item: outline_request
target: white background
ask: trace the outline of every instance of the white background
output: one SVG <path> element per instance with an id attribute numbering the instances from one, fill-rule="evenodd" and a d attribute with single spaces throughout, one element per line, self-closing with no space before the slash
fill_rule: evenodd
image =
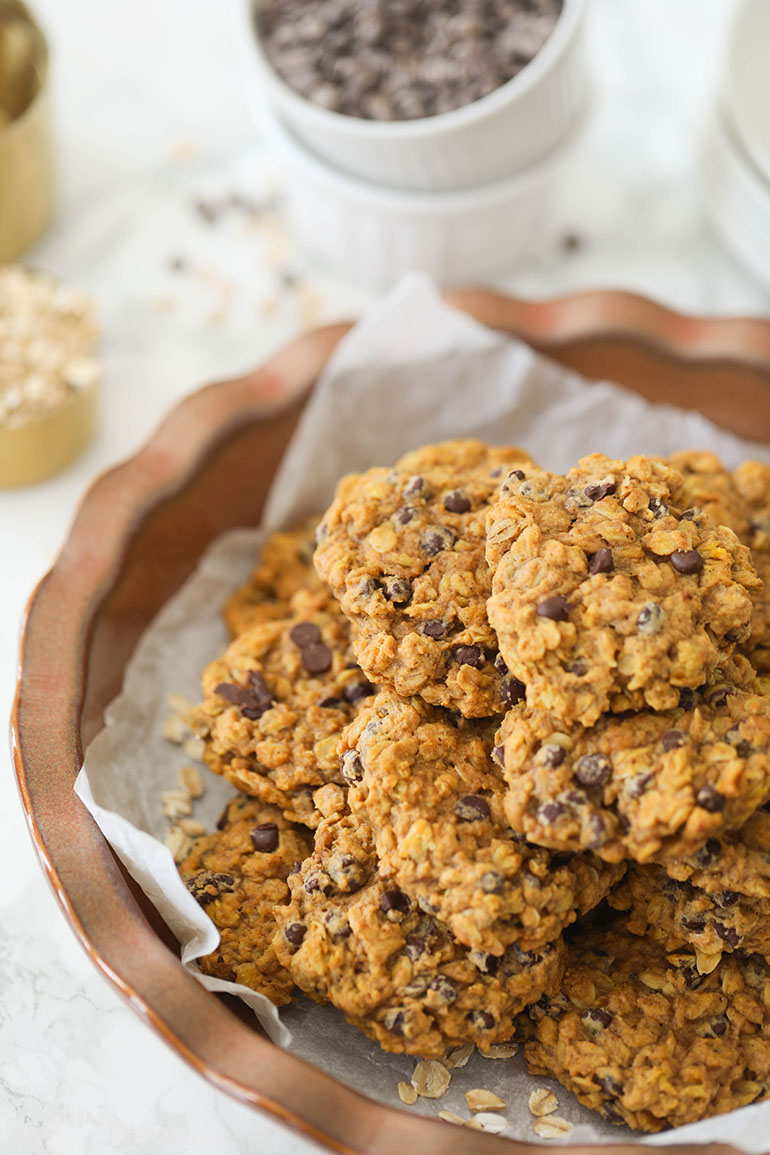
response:
<path id="1" fill-rule="evenodd" d="M 96 472 L 133 452 L 177 398 L 197 385 L 251 368 L 306 326 L 358 314 L 370 301 L 365 293 L 306 267 L 272 210 L 255 218 L 232 206 L 211 226 L 193 208 L 197 199 L 222 205 L 236 194 L 268 209 L 280 192 L 281 171 L 261 145 L 242 98 L 235 36 L 239 0 L 37 0 L 36 9 L 52 40 L 60 183 L 56 225 L 28 259 L 82 285 L 98 299 L 104 327 L 104 403 L 99 437 L 78 463 L 57 480 L 25 491 L 0 492 L 0 697 L 11 710 L 19 623 L 27 597 L 56 554 L 80 494 Z M 6 1155 L 154 1155 L 158 1153 L 305 1153 L 315 1149 L 206 1085 L 142 1025 L 94 969 L 60 914 L 31 849 L 7 756 L 0 781 L 0 1150 Z M 698 146 L 713 100 L 730 1 L 722 0 L 594 0 L 589 39 L 599 108 L 569 177 L 569 228 L 581 242 L 575 251 L 556 246 L 535 265 L 499 283 L 518 293 L 543 296 L 589 287 L 619 287 L 644 292 L 688 312 L 768 314 L 770 297 L 719 248 L 704 224 L 698 178 Z"/>

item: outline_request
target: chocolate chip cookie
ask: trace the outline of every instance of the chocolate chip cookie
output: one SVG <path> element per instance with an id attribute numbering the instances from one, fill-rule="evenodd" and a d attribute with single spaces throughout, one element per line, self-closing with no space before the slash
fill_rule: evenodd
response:
<path id="1" fill-rule="evenodd" d="M 279 961 L 272 945 L 276 927 L 274 906 L 288 902 L 289 890 L 286 880 L 295 863 L 306 857 L 312 851 L 312 835 L 286 821 L 278 809 L 239 795 L 231 801 L 221 818 L 217 832 L 198 838 L 178 869 L 187 887 L 218 928 L 221 942 L 215 951 L 199 960 L 200 969 L 207 974 L 245 985 L 265 995 L 277 1006 L 290 1002 L 294 984 L 289 973 Z"/>
<path id="2" fill-rule="evenodd" d="M 663 712 L 645 711 L 625 716 L 605 715 L 592 728 L 565 730 L 547 714 L 521 705 L 508 712 L 497 736 L 509 789 L 504 808 L 510 825 L 536 844 L 564 850 L 590 849 L 609 862 L 629 858 L 640 861 L 692 854 L 711 838 L 741 826 L 770 795 L 770 698 L 739 687 L 750 669 L 745 659 L 731 660 L 729 679 L 709 684 L 700 691 L 690 691 L 677 709 Z"/>
<path id="3" fill-rule="evenodd" d="M 651 1132 L 686 1124 L 766 1098 L 770 1092 L 770 967 L 755 955 L 745 959 L 726 957 L 710 975 L 699 975 L 692 950 L 666 954 L 661 948 L 620 928 L 586 934 L 570 943 L 562 992 L 530 1008 L 532 1037 L 525 1043 L 524 1054 L 530 1073 L 555 1077 L 585 1105 L 600 1112 L 608 1121 Z"/>
<path id="4" fill-rule="evenodd" d="M 340 734 L 374 690 L 356 663 L 346 619 L 330 605 L 327 610 L 297 614 L 292 618 L 260 624 L 235 639 L 222 656 L 207 667 L 202 677 L 204 699 L 192 714 L 192 724 L 205 743 L 204 757 L 209 767 L 244 792 L 281 807 L 288 818 L 315 826 L 319 817 L 314 801 L 315 792 L 329 783 L 340 783 L 338 748 Z"/>
<path id="5" fill-rule="evenodd" d="M 770 811 L 760 808 L 739 830 L 724 832 L 718 839 L 711 839 L 691 855 L 681 858 L 670 858 L 665 861 L 666 872 L 672 879 L 689 883 L 709 894 L 719 894 L 730 888 L 753 898 L 770 899 Z"/>
<path id="6" fill-rule="evenodd" d="M 313 515 L 292 529 L 271 534 L 262 547 L 259 563 L 245 583 L 230 597 L 223 610 L 225 621 L 234 638 L 254 626 L 263 622 L 292 616 L 292 598 L 301 591 L 306 608 L 324 609 L 330 599 L 330 593 L 316 573 L 313 565 L 314 533 L 320 515 Z"/>
<path id="7" fill-rule="evenodd" d="M 770 673 L 770 465 L 754 461 L 746 461 L 734 472 L 733 477 L 736 487 L 745 504 L 749 525 L 745 540 L 751 551 L 752 560 L 764 587 L 754 598 L 754 610 L 751 623 L 751 634 L 744 648 L 757 670 L 764 673 Z"/>
<path id="8" fill-rule="evenodd" d="M 492 448 L 470 439 L 427 447 L 401 457 L 392 468 L 377 468 L 344 478 L 338 485 L 336 497 L 319 526 L 315 565 L 352 623 L 358 661 L 371 681 L 390 684 L 404 697 L 418 694 L 431 704 L 452 708 L 471 718 L 498 714 L 524 690 L 499 660 L 497 641 L 487 619 L 486 604 L 492 580 L 484 555 L 486 512 L 497 491 L 502 475 L 516 463 L 529 465 L 529 457 L 518 449 Z"/>
<path id="9" fill-rule="evenodd" d="M 736 646 L 748 638 L 752 611 L 751 592 L 760 587 L 747 550 L 728 527 L 714 525 L 702 511 L 686 507 L 681 474 L 652 459 L 636 457 L 624 463 L 594 453 L 563 476 L 524 466 L 510 471 L 502 486 L 500 498 L 489 511 L 487 557 L 494 574 L 488 610 L 506 666 L 527 685 L 527 700 L 569 724 L 592 725 L 603 712 L 648 708 L 664 710 L 677 706 L 680 688 L 699 686 Z"/>
<path id="10" fill-rule="evenodd" d="M 473 1041 L 482 1050 L 512 1037 L 512 1016 L 546 992 L 556 992 L 563 968 L 563 945 L 560 940 L 531 953 L 512 945 L 500 959 L 462 947 L 439 920 L 421 910 L 409 896 L 377 871 L 372 832 L 360 820 L 345 813 L 324 820 L 317 829 L 314 852 L 290 878 L 291 904 L 276 910 L 278 929 L 273 945 L 298 987 L 315 999 L 329 1001 L 343 1011 L 349 1021 L 379 1043 L 383 1049 L 428 1057 L 443 1055 L 445 1047 Z"/>
<path id="11" fill-rule="evenodd" d="M 623 871 L 591 855 L 555 855 L 529 844 L 509 827 L 504 814 L 505 783 L 491 753 L 494 726 L 453 716 L 441 708 L 430 707 L 419 698 L 403 699 L 390 689 L 381 691 L 346 731 L 340 747 L 342 774 L 350 786 L 348 801 L 353 813 L 373 828 L 381 873 L 417 900 L 421 908 L 446 923 L 457 939 L 475 951 L 500 956 L 512 943 L 531 951 L 556 938 L 565 926 L 600 902 Z"/>

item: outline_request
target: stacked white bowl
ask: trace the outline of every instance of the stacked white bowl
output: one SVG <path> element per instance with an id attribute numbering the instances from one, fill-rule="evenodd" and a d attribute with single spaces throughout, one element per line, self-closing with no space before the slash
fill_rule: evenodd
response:
<path id="1" fill-rule="evenodd" d="M 566 0 L 551 34 L 529 64 L 495 91 L 456 110 L 412 120 L 380 121 L 338 113 L 313 103 L 291 88 L 273 68 L 260 40 L 255 15 L 260 0 L 244 0 L 247 90 L 259 127 L 286 164 L 288 209 L 294 232 L 305 249 L 330 270 L 374 287 L 385 287 L 407 270 L 423 271 L 443 285 L 476 280 L 496 271 L 513 268 L 553 240 L 553 206 L 563 168 L 588 113 L 589 89 L 584 50 L 584 26 L 588 0 Z"/>
<path id="2" fill-rule="evenodd" d="M 707 211 L 717 234 L 735 257 L 770 289 L 770 0 L 743 0 L 737 9 L 727 45 L 720 93 L 705 142 L 703 172 Z"/>

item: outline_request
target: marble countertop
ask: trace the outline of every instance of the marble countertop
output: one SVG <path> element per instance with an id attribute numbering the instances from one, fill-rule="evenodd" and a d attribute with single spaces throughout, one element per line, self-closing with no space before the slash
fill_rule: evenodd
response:
<path id="1" fill-rule="evenodd" d="M 85 455 L 61 477 L 30 490 L 0 493 L 0 696 L 11 708 L 19 623 L 27 597 L 54 557 L 80 495 L 94 474 L 134 451 L 177 398 L 198 385 L 251 368 L 305 327 L 359 314 L 371 299 L 365 292 L 310 268 L 293 246 L 282 221 L 280 168 L 259 140 L 243 100 L 233 44 L 240 0 L 112 0 L 37 0 L 35 7 L 52 41 L 60 181 L 56 223 L 28 260 L 84 286 L 99 302 L 104 325 L 105 386 L 100 434 Z M 153 1155 L 158 1151 L 298 1154 L 317 1149 L 207 1085 L 142 1024 L 99 975 L 73 936 L 45 883 L 25 828 L 7 755 L 0 809 L 0 905 L 3 931 L 0 956 L 0 1150 L 15 1155 Z M 594 0 L 589 40 L 597 97 L 596 115 L 573 163 L 567 200 L 569 243 L 558 244 L 535 264 L 497 283 L 519 294 L 544 296 L 590 287 L 618 287 L 646 293 L 687 312 L 769 314 L 770 296 L 720 248 L 703 220 L 697 150 L 713 98 L 730 2 L 713 0 Z"/>

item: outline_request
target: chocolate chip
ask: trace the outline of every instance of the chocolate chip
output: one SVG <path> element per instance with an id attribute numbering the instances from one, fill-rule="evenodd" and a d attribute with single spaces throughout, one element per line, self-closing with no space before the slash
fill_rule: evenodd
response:
<path id="1" fill-rule="evenodd" d="M 546 767 L 554 769 L 562 765 L 566 757 L 566 750 L 561 746 L 555 743 L 548 743 L 541 746 L 538 752 L 539 761 Z"/>
<path id="2" fill-rule="evenodd" d="M 461 665 L 468 665 L 474 668 L 479 669 L 483 667 L 485 659 L 482 649 L 476 645 L 464 645 L 456 647 L 454 654 L 456 661 Z"/>
<path id="3" fill-rule="evenodd" d="M 391 578 L 385 580 L 383 592 L 387 601 L 396 606 L 403 606 L 408 604 L 411 600 L 413 592 L 412 585 L 408 580 L 399 578 Z"/>
<path id="4" fill-rule="evenodd" d="M 508 673 L 508 667 L 499 651 L 494 658 L 494 669 L 500 674 L 504 676 Z"/>
<path id="5" fill-rule="evenodd" d="M 590 835 L 590 839 L 588 845 L 590 849 L 597 849 L 603 846 L 608 841 L 610 837 L 606 822 L 601 815 L 596 814 L 591 816 L 588 823 Z"/>
<path id="6" fill-rule="evenodd" d="M 611 1098 L 617 1098 L 621 1096 L 623 1092 L 623 1087 L 622 1083 L 610 1074 L 598 1075 L 593 1076 L 595 1082 L 603 1093 Z"/>
<path id="7" fill-rule="evenodd" d="M 402 492 L 404 497 L 420 497 L 424 498 L 428 496 L 428 491 L 424 479 L 420 476 L 414 476 L 406 484 Z"/>
<path id="8" fill-rule="evenodd" d="M 266 697 L 261 694 L 233 683 L 220 683 L 215 688 L 215 692 L 218 696 L 240 708 L 242 715 L 250 720 L 258 720 L 275 701 L 271 694 Z"/>
<path id="9" fill-rule="evenodd" d="M 741 896 L 738 892 L 730 890 L 726 890 L 714 895 L 714 901 L 720 906 L 724 908 L 733 906 L 740 900 Z"/>
<path id="10" fill-rule="evenodd" d="M 344 706 L 343 699 L 338 697 L 330 696 L 322 699 L 319 703 L 319 707 L 324 708 L 340 708 Z"/>
<path id="11" fill-rule="evenodd" d="M 262 852 L 272 852 L 279 846 L 279 832 L 276 824 L 272 822 L 266 822 L 258 825 L 250 831 L 250 836 L 255 850 Z"/>
<path id="12" fill-rule="evenodd" d="M 740 740 L 735 746 L 736 753 L 740 758 L 745 759 L 749 758 L 753 752 L 753 746 L 746 740 Z"/>
<path id="13" fill-rule="evenodd" d="M 423 634 L 437 640 L 442 638 L 449 632 L 449 625 L 442 620 L 438 619 L 426 621 L 422 627 Z"/>
<path id="14" fill-rule="evenodd" d="M 715 920 L 714 919 L 713 924 L 714 929 L 720 938 L 728 947 L 733 948 L 737 947 L 740 941 L 740 937 L 738 933 L 733 927 L 729 927 Z"/>
<path id="15" fill-rule="evenodd" d="M 691 550 L 683 551 L 679 550 L 671 554 L 669 560 L 674 569 L 679 573 L 685 575 L 693 575 L 698 573 L 703 569 L 704 561 L 700 553 L 695 550 Z"/>
<path id="16" fill-rule="evenodd" d="M 581 1021 L 588 1027 L 592 1029 L 606 1029 L 612 1021 L 612 1014 L 605 1009 L 598 1007 L 595 1007 L 586 1009 L 581 1015 Z"/>
<path id="17" fill-rule="evenodd" d="M 486 1011 L 480 1010 L 474 1010 L 467 1015 L 467 1018 L 472 1027 L 478 1030 L 485 1031 L 491 1030 L 495 1025 L 496 1020 L 492 1014 Z"/>
<path id="18" fill-rule="evenodd" d="M 682 512 L 678 520 L 681 521 L 690 521 L 695 519 L 696 515 L 696 509 L 691 508 Z"/>
<path id="19" fill-rule="evenodd" d="M 459 514 L 463 514 L 470 511 L 472 506 L 469 497 L 461 490 L 457 489 L 449 492 L 445 495 L 444 502 L 444 508 L 449 512 Z"/>
<path id="20" fill-rule="evenodd" d="M 347 917 L 336 911 L 329 911 L 324 918 L 324 923 L 327 934 L 334 940 L 340 940 L 348 937 L 351 933 L 351 928 Z"/>
<path id="21" fill-rule="evenodd" d="M 327 861 L 327 871 L 338 890 L 344 893 L 354 893 L 367 881 L 368 871 L 366 865 L 350 854 L 338 851 L 334 851 Z"/>
<path id="22" fill-rule="evenodd" d="M 384 891 L 380 899 L 379 907 L 381 911 L 387 915 L 405 915 L 409 912 L 411 905 L 410 901 L 406 894 L 396 888 Z"/>
<path id="23" fill-rule="evenodd" d="M 654 773 L 640 773 L 625 781 L 625 789 L 628 796 L 633 799 L 637 799 L 643 794 L 654 779 Z"/>
<path id="24" fill-rule="evenodd" d="M 728 685 L 722 685 L 713 688 L 706 693 L 705 698 L 710 706 L 715 709 L 721 709 L 726 705 L 728 697 L 735 692 L 735 688 Z"/>
<path id="25" fill-rule="evenodd" d="M 427 952 L 428 948 L 428 943 L 426 939 L 418 935 L 408 935 L 405 940 L 405 951 L 408 956 L 413 962 Z"/>
<path id="26" fill-rule="evenodd" d="M 656 519 L 661 517 L 669 513 L 669 507 L 660 499 L 654 496 L 649 499 L 648 507 Z"/>
<path id="27" fill-rule="evenodd" d="M 678 706 L 688 712 L 694 709 L 698 702 L 698 695 L 692 688 L 683 688 L 679 694 Z"/>
<path id="28" fill-rule="evenodd" d="M 673 749 L 681 747 L 686 739 L 684 735 L 680 730 L 672 729 L 665 732 L 662 736 L 661 741 L 662 747 L 664 752 L 669 752 Z"/>
<path id="29" fill-rule="evenodd" d="M 349 786 L 362 781 L 364 773 L 363 765 L 360 756 L 356 750 L 349 750 L 340 756 L 340 766 L 341 774 L 344 780 Z"/>
<path id="30" fill-rule="evenodd" d="M 566 666 L 567 671 L 577 677 L 584 677 L 588 672 L 588 666 L 586 662 L 579 658 L 577 661 L 570 663 Z"/>
<path id="31" fill-rule="evenodd" d="M 547 824 L 555 822 L 566 813 L 566 809 L 564 805 L 557 801 L 542 804 L 538 809 L 537 815 L 540 820 Z"/>
<path id="32" fill-rule="evenodd" d="M 321 630 L 315 623 L 309 622 L 301 622 L 292 628 L 289 635 L 292 642 L 301 649 L 321 640 Z"/>
<path id="33" fill-rule="evenodd" d="M 303 923 L 297 922 L 293 922 L 286 925 L 284 929 L 284 937 L 289 944 L 298 948 L 302 943 L 307 933 L 307 928 Z"/>
<path id="34" fill-rule="evenodd" d="M 436 996 L 437 1000 L 447 1005 L 451 1005 L 458 998 L 458 991 L 455 983 L 449 977 L 439 974 L 432 978 L 427 989 Z"/>
<path id="35" fill-rule="evenodd" d="M 426 555 L 432 557 L 445 550 L 451 548 L 456 539 L 454 532 L 447 527 L 438 526 L 431 528 L 424 533 L 421 538 L 421 546 Z"/>
<path id="36" fill-rule="evenodd" d="M 312 675 L 318 675 L 327 672 L 332 664 L 332 652 L 323 642 L 307 644 L 301 651 L 301 662 L 306 671 Z"/>
<path id="37" fill-rule="evenodd" d="M 521 469 L 517 469 L 510 472 L 508 476 L 508 479 L 514 478 L 519 481 L 524 481 L 526 475 Z"/>
<path id="38" fill-rule="evenodd" d="M 722 1015 L 712 1021 L 710 1025 L 710 1030 L 715 1037 L 722 1037 L 726 1032 L 728 1028 L 729 1022 L 726 1016 Z"/>
<path id="39" fill-rule="evenodd" d="M 606 756 L 598 754 L 591 754 L 580 757 L 575 766 L 575 776 L 582 785 L 589 787 L 601 786 L 609 779 L 612 769 L 612 764 Z"/>
<path id="40" fill-rule="evenodd" d="M 371 578 L 364 578 L 359 585 L 359 595 L 363 597 L 372 597 L 377 591 L 381 589 L 380 583 Z"/>
<path id="41" fill-rule="evenodd" d="M 223 894 L 232 892 L 235 888 L 235 879 L 230 873 L 219 873 L 205 870 L 199 872 L 186 881 L 186 887 L 199 904 L 204 906 L 217 899 Z"/>
<path id="42" fill-rule="evenodd" d="M 588 570 L 589 574 L 593 575 L 613 572 L 614 568 L 614 561 L 611 549 L 607 547 L 602 547 L 591 556 L 589 561 Z"/>
<path id="43" fill-rule="evenodd" d="M 717 839 L 709 839 L 704 846 L 697 851 L 694 856 L 695 863 L 701 868 L 706 868 L 712 866 L 719 858 L 721 847 Z"/>
<path id="44" fill-rule="evenodd" d="M 498 971 L 500 964 L 500 959 L 496 956 L 480 950 L 471 950 L 469 953 L 469 958 L 475 966 L 482 974 L 493 975 Z"/>
<path id="45" fill-rule="evenodd" d="M 656 635 L 662 630 L 665 616 L 662 608 L 657 603 L 651 602 L 643 606 L 637 617 L 637 627 L 640 633 L 647 635 Z"/>
<path id="46" fill-rule="evenodd" d="M 400 524 L 405 525 L 412 521 L 418 512 L 414 507 L 408 506 L 401 506 L 396 512 L 394 516 L 399 523 Z"/>
<path id="47" fill-rule="evenodd" d="M 691 963 L 681 967 L 681 972 L 688 989 L 697 989 L 705 980 L 706 976 L 700 973 L 695 965 Z"/>
<path id="48" fill-rule="evenodd" d="M 505 749 L 504 745 L 498 745 L 493 747 L 492 754 L 493 757 L 498 764 L 502 766 L 504 765 L 504 761 Z"/>
<path id="49" fill-rule="evenodd" d="M 607 496 L 615 493 L 617 486 L 617 481 L 605 481 L 592 483 L 585 487 L 584 493 L 593 501 L 598 501 Z"/>
<path id="50" fill-rule="evenodd" d="M 455 809 L 455 813 L 459 822 L 473 822 L 485 819 L 489 817 L 490 811 L 489 805 L 485 799 L 478 795 L 467 795 L 460 798 L 456 804 Z"/>
<path id="51" fill-rule="evenodd" d="M 693 933 L 701 933 L 705 928 L 705 917 L 701 916 L 694 916 L 689 918 L 683 917 L 681 919 L 681 925 L 687 930 Z"/>
<path id="52" fill-rule="evenodd" d="M 726 799 L 712 784 L 706 784 L 697 791 L 695 798 L 696 805 L 710 813 L 717 813 L 724 809 Z"/>
<path id="53" fill-rule="evenodd" d="M 361 682 L 348 683 L 343 690 L 343 696 L 346 702 L 350 704 L 354 704 L 374 694 L 376 689 L 367 681 L 359 681 Z"/>
<path id="54" fill-rule="evenodd" d="M 570 605 L 566 599 L 561 595 L 554 595 L 543 600 L 536 608 L 536 614 L 547 619 L 555 621 L 567 621 L 569 617 Z"/>
<path id="55" fill-rule="evenodd" d="M 503 706 L 511 707 L 524 699 L 526 695 L 526 688 L 523 682 L 512 676 L 503 679 L 500 689 L 500 695 Z"/>
<path id="56" fill-rule="evenodd" d="M 391 1009 L 384 1014 L 383 1022 L 386 1030 L 395 1035 L 402 1036 L 404 1033 L 406 1018 L 406 1012 L 402 1010 Z"/>
<path id="57" fill-rule="evenodd" d="M 307 876 L 304 881 L 303 888 L 307 894 L 311 894 L 320 892 L 327 896 L 333 894 L 333 887 L 331 881 L 326 874 L 315 873 Z"/>

